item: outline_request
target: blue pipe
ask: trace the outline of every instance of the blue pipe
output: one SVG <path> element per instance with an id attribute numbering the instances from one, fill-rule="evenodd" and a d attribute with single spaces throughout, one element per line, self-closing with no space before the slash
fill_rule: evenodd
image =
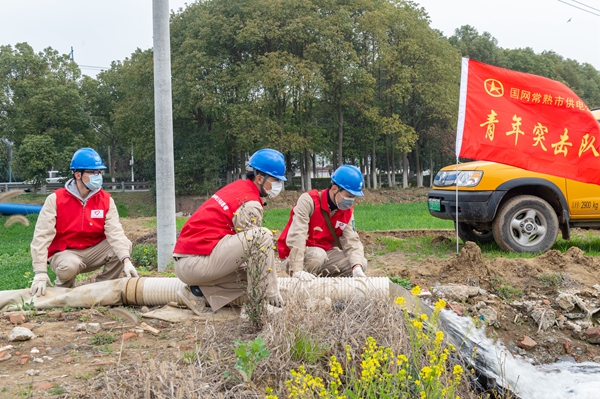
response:
<path id="1" fill-rule="evenodd" d="M 0 214 L 10 215 L 19 214 L 25 215 L 29 214 L 40 213 L 42 206 L 40 205 L 25 204 L 13 203 L 8 203 L 0 203 Z"/>

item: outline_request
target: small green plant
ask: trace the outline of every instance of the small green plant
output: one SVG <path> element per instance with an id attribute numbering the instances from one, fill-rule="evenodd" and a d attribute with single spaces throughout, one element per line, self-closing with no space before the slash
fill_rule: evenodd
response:
<path id="1" fill-rule="evenodd" d="M 158 254 L 155 246 L 148 244 L 140 244 L 135 246 L 131 255 L 132 262 L 143 271 L 149 271 L 154 269 L 157 265 L 157 258 Z"/>
<path id="2" fill-rule="evenodd" d="M 185 363 L 189 364 L 193 364 L 196 360 L 197 359 L 197 355 L 196 352 L 192 351 L 184 351 L 183 355 L 183 359 Z"/>
<path id="3" fill-rule="evenodd" d="M 25 398 L 29 398 L 33 396 L 33 389 L 31 384 L 29 384 L 24 387 L 20 387 L 22 386 L 20 385 L 17 386 L 18 394 L 20 397 Z"/>
<path id="4" fill-rule="evenodd" d="M 412 289 L 412 285 L 409 279 L 397 276 L 395 277 L 389 277 L 389 278 L 392 282 L 405 288 L 408 290 Z"/>
<path id="5" fill-rule="evenodd" d="M 74 310 L 72 307 L 68 306 L 64 306 L 62 309 L 63 312 L 70 312 Z"/>
<path id="6" fill-rule="evenodd" d="M 115 341 L 115 335 L 111 333 L 99 333 L 92 337 L 91 336 L 90 343 L 93 345 L 100 346 L 109 344 Z"/>
<path id="7" fill-rule="evenodd" d="M 249 382 L 260 361 L 268 357 L 270 353 L 266 348 L 263 339 L 258 337 L 254 340 L 245 343 L 234 339 L 234 351 L 237 359 L 235 367 L 240 373 L 244 382 Z"/>
<path id="8" fill-rule="evenodd" d="M 87 315 L 81 315 L 79 319 L 82 322 L 87 322 L 89 320 L 89 316 Z"/>
<path id="9" fill-rule="evenodd" d="M 112 348 L 107 344 L 105 344 L 97 350 L 100 352 L 104 352 L 103 353 L 109 354 L 113 352 L 113 348 Z"/>
<path id="10" fill-rule="evenodd" d="M 21 299 L 21 303 L 18 305 L 19 309 L 19 310 L 26 311 L 30 311 L 34 312 L 38 310 L 37 309 L 34 303 L 34 302 L 33 298 L 29 299 L 31 300 L 27 302 L 26 303 L 22 296 Z"/>
<path id="11" fill-rule="evenodd" d="M 65 391 L 65 389 L 59 385 L 57 384 L 55 384 L 52 388 L 47 391 L 50 394 L 55 395 L 59 395 L 64 393 Z"/>
<path id="12" fill-rule="evenodd" d="M 515 300 L 521 297 L 523 293 L 521 289 L 510 286 L 506 280 L 496 275 L 490 277 L 490 282 L 496 294 L 505 300 L 510 301 Z"/>
<path id="13" fill-rule="evenodd" d="M 542 274 L 537 278 L 540 280 L 541 284 L 545 286 L 546 287 L 558 287 L 562 286 L 565 282 L 566 278 L 564 274 L 561 272 L 559 273 L 546 273 Z"/>
<path id="14" fill-rule="evenodd" d="M 310 364 L 315 364 L 319 359 L 323 358 L 330 348 L 325 346 L 315 339 L 307 332 L 297 329 L 294 333 L 292 340 L 291 351 L 290 353 L 293 360 L 308 362 Z"/>

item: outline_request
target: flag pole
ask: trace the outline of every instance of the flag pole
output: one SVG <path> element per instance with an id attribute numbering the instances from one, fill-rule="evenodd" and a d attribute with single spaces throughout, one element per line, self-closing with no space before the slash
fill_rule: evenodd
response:
<path id="1" fill-rule="evenodd" d="M 461 151 L 465 120 L 467 91 L 467 87 L 469 64 L 469 58 L 462 58 L 461 63 L 461 76 L 459 105 L 457 127 L 456 148 L 455 146 L 456 160 L 455 191 L 456 217 L 455 223 L 456 239 L 456 253 L 459 254 L 458 214 L 459 205 L 458 198 L 458 175 L 459 171 L 458 167 L 459 161 L 459 156 Z"/>

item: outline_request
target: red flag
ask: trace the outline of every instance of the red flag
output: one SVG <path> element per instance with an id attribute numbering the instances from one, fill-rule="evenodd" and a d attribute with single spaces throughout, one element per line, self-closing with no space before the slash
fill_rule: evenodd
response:
<path id="1" fill-rule="evenodd" d="M 463 58 L 462 64 L 458 126 L 457 131 L 456 152 L 458 157 L 498 162 L 533 171 L 550 174 L 588 183 L 600 184 L 600 125 L 580 98 L 564 84 L 544 77 L 500 68 Z"/>

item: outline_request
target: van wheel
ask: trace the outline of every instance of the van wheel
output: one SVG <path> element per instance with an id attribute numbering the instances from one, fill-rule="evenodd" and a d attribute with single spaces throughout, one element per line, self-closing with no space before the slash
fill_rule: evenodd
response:
<path id="1" fill-rule="evenodd" d="M 459 222 L 457 225 L 455 221 L 455 226 L 458 231 L 458 235 L 460 239 L 464 242 L 471 241 L 478 243 L 486 243 L 494 241 L 493 231 L 489 230 L 482 230 L 478 229 L 471 225 L 464 223 Z"/>
<path id="2" fill-rule="evenodd" d="M 523 195 L 511 199 L 502 206 L 492 224 L 492 231 L 495 240 L 500 247 L 507 251 L 534 253 L 545 252 L 553 246 L 558 234 L 558 220 L 553 208 L 544 200 L 538 197 L 527 195 Z"/>

